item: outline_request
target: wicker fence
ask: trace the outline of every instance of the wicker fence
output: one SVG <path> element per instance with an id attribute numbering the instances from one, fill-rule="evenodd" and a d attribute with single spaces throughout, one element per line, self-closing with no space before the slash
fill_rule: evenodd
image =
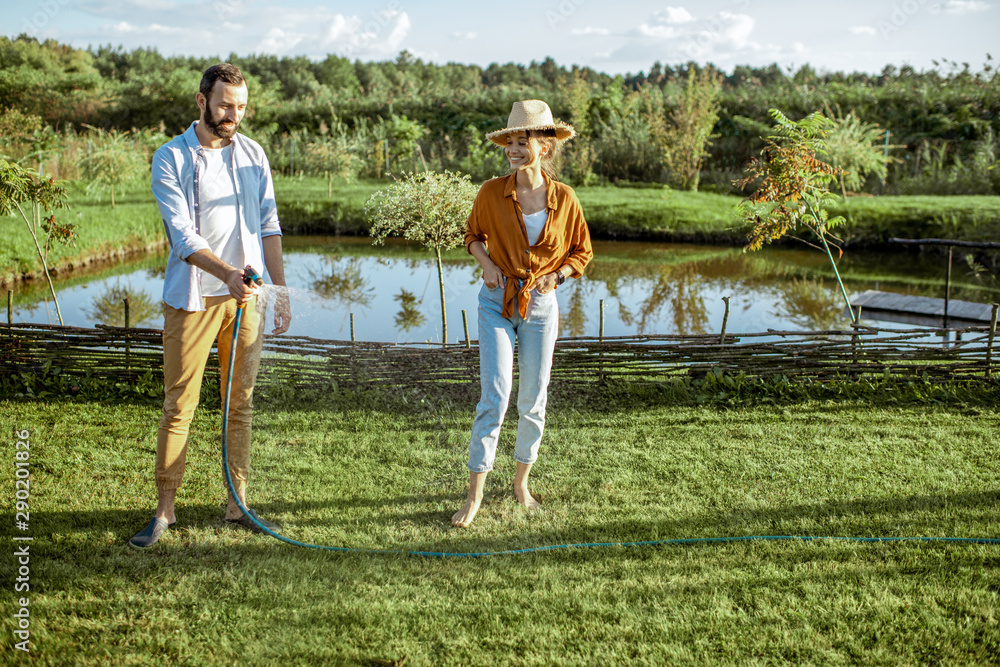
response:
<path id="1" fill-rule="evenodd" d="M 886 376 L 965 380 L 990 377 L 996 370 L 994 343 L 996 325 L 958 329 L 880 329 L 858 326 L 850 330 L 768 332 L 739 334 L 681 335 L 559 339 L 556 346 L 552 381 L 564 387 L 604 382 L 659 383 L 674 377 L 701 377 L 712 371 L 756 377 L 786 376 L 789 380 Z M 478 351 L 474 343 L 433 347 L 426 345 L 339 341 L 292 336 L 265 337 L 261 382 L 305 388 L 340 386 L 426 387 L 474 393 L 478 390 Z M 0 378 L 22 373 L 45 374 L 55 371 L 70 376 L 92 376 L 130 380 L 150 372 L 162 378 L 161 330 L 99 326 L 94 329 L 31 324 L 0 324 Z M 213 357 L 206 375 L 218 378 L 218 367 Z"/>

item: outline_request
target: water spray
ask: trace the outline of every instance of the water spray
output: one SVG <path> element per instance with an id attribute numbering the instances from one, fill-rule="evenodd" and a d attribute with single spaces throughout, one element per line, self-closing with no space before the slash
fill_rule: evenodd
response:
<path id="1" fill-rule="evenodd" d="M 869 543 L 898 542 L 940 542 L 1000 545 L 1000 539 L 957 537 L 894 537 L 790 536 L 772 535 L 689 538 L 643 541 L 561 544 L 488 552 L 439 552 L 408 550 L 370 549 L 319 545 L 293 540 L 267 528 L 250 513 L 236 493 L 229 470 L 227 443 L 229 409 L 232 378 L 242 314 L 245 304 L 239 304 L 236 311 L 223 406 L 222 437 L 222 464 L 227 487 L 239 508 L 261 531 L 282 542 L 305 548 L 346 553 L 385 554 L 400 554 L 430 557 L 480 557 L 523 554 L 536 552 L 578 548 L 623 547 L 706 544 L 719 544 L 752 541 L 799 541 L 808 542 L 824 540 Z M 243 281 L 253 289 L 264 286 L 263 279 L 252 266 L 246 265 L 243 274 Z"/>

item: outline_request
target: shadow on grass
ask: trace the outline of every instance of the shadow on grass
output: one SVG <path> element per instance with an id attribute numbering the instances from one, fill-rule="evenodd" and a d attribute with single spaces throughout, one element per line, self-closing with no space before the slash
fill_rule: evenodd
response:
<path id="1" fill-rule="evenodd" d="M 449 531 L 445 540 L 382 544 L 373 548 L 390 551 L 493 552 L 565 544 L 614 543 L 757 535 L 789 535 L 843 537 L 963 537 L 1000 539 L 1000 521 L 996 518 L 1000 489 L 952 496 L 925 495 L 794 505 L 775 508 L 702 513 L 680 518 L 594 522 L 562 528 L 531 529 L 530 524 L 503 528 L 504 535 L 477 534 L 477 524 L 465 531 L 448 528 L 450 516 L 462 499 L 456 494 L 427 494 L 399 496 L 380 500 L 358 499 L 342 502 L 307 501 L 260 503 L 254 505 L 263 516 L 290 516 L 283 535 L 305 543 L 316 528 L 360 527 L 367 533 L 382 528 L 392 529 L 406 521 L 415 527 Z M 92 534 L 95 552 L 118 547 L 130 551 L 125 542 L 149 520 L 149 510 L 32 512 L 33 552 L 68 554 L 58 543 L 73 534 Z M 178 505 L 178 525 L 170 531 L 171 539 L 149 552 L 182 551 L 173 541 L 179 535 L 182 544 L 194 549 L 263 549 L 272 539 L 266 536 L 251 536 L 224 523 L 222 505 Z M 503 493 L 487 498 L 479 514 L 487 516 L 514 500 Z M 971 524 L 992 527 L 992 534 L 961 535 L 949 534 L 950 529 Z M 352 516 L 335 519 L 295 519 L 318 512 L 326 514 L 339 509 Z M 367 519 L 354 510 L 387 510 Z M 318 546 L 367 549 L 357 544 L 322 544 Z M 0 520 L 13 525 L 13 513 L 3 513 Z M 447 511 L 425 509 L 429 506 L 447 505 Z M 82 550 L 77 539 L 70 551 Z M 244 537 L 251 537 L 253 544 L 238 542 Z"/>

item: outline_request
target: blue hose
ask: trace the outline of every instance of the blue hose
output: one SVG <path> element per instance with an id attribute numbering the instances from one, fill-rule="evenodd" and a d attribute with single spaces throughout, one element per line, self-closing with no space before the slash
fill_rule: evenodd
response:
<path id="1" fill-rule="evenodd" d="M 222 465 L 228 489 L 240 509 L 261 531 L 278 540 L 298 547 L 337 552 L 387 555 L 392 554 L 432 557 L 461 557 L 472 558 L 523 554 L 564 549 L 585 548 L 652 546 L 671 545 L 715 544 L 750 541 L 814 541 L 825 540 L 855 542 L 945 542 L 990 545 L 1000 545 L 1000 539 L 953 537 L 891 537 L 753 536 L 708 537 L 626 542 L 605 542 L 564 544 L 486 552 L 441 552 L 406 550 L 368 549 L 317 545 L 294 540 L 268 529 L 251 515 L 235 491 L 229 469 L 227 443 L 230 392 L 243 306 L 237 308 L 233 332 L 223 408 L 222 435 Z"/>

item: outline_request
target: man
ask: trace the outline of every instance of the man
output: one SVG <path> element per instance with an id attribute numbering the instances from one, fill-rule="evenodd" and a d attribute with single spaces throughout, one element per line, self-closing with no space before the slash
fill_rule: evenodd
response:
<path id="1" fill-rule="evenodd" d="M 152 163 L 152 186 L 171 246 L 164 284 L 164 407 L 158 431 L 155 477 L 159 500 L 153 520 L 129 541 L 132 547 L 150 548 L 175 521 L 175 494 L 183 478 L 190 422 L 199 399 L 203 374 L 213 341 L 217 341 L 224 396 L 236 308 L 244 306 L 233 373 L 228 434 L 229 467 L 235 488 L 244 508 L 249 466 L 252 391 L 258 368 L 263 337 L 255 292 L 245 284 L 243 267 L 265 268 L 273 284 L 284 287 L 281 235 L 268 159 L 259 145 L 237 131 L 246 109 L 249 89 L 238 67 L 224 62 L 206 69 L 195 99 L 200 110 L 199 121 L 156 151 Z M 286 332 L 292 319 L 286 290 L 279 289 L 275 307 L 273 334 Z M 235 526 L 261 532 L 241 510 L 230 493 L 225 519 Z M 281 528 L 249 512 L 272 531 Z"/>

